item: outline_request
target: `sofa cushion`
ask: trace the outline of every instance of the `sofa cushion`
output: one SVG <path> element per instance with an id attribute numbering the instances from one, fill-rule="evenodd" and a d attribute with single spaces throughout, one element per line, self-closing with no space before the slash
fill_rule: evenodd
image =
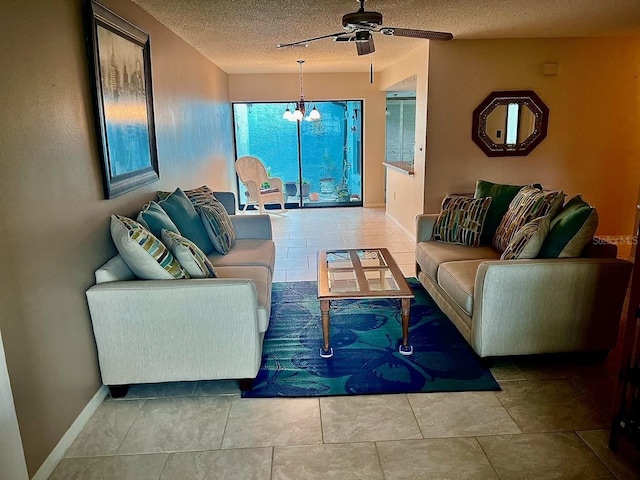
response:
<path id="1" fill-rule="evenodd" d="M 436 221 L 434 226 L 431 240 L 476 247 L 480 244 L 481 234 L 486 215 L 492 200 L 490 197 L 475 199 L 462 196 L 448 196 L 443 199 L 440 213 Z"/>
<path id="2" fill-rule="evenodd" d="M 524 185 L 520 185 L 498 184 L 483 180 L 477 180 L 474 198 L 492 197 L 492 201 L 485 219 L 481 237 L 481 244 L 491 244 L 494 235 L 504 215 L 507 211 L 510 203 Z M 542 189 L 541 184 L 533 184 L 534 187 Z"/>
<path id="3" fill-rule="evenodd" d="M 437 280 L 438 284 L 454 301 L 467 315 L 472 316 L 473 312 L 473 298 L 476 274 L 479 264 L 484 260 L 476 260 L 445 262 L 439 266 Z"/>
<path id="4" fill-rule="evenodd" d="M 420 265 L 421 269 L 429 275 L 435 280 L 437 277 L 438 266 L 445 262 L 481 259 L 499 259 L 500 253 L 490 246 L 470 247 L 433 241 L 421 242 L 417 244 L 415 253 L 416 257 L 416 262 Z"/>
<path id="5" fill-rule="evenodd" d="M 197 207 L 201 219 L 209 238 L 214 246 L 215 250 L 219 253 L 224 254 L 228 254 L 236 239 L 235 230 L 230 218 L 224 206 L 213 197 L 208 205 L 202 205 Z"/>
<path id="6" fill-rule="evenodd" d="M 271 273 L 268 268 L 251 266 L 227 266 L 225 267 L 216 267 L 216 272 L 219 278 L 248 278 L 254 280 L 256 286 L 256 290 L 258 301 L 258 328 L 261 333 L 265 332 L 268 328 L 271 308 Z M 230 300 L 235 301 L 232 297 Z"/>
<path id="7" fill-rule="evenodd" d="M 538 254 L 543 243 L 549 231 L 550 223 L 550 216 L 547 215 L 533 220 L 525 225 L 517 231 L 500 257 L 501 260 L 520 259 L 528 259 L 535 258 Z"/>
<path id="8" fill-rule="evenodd" d="M 216 273 L 212 264 L 205 254 L 192 242 L 186 238 L 173 232 L 163 229 L 162 232 L 162 241 L 192 278 L 216 278 Z"/>
<path id="9" fill-rule="evenodd" d="M 175 279 L 189 278 L 188 274 L 161 241 L 137 222 L 126 217 L 118 215 L 111 215 L 111 234 L 115 245 L 127 265 L 139 278 L 152 280 Z"/>
<path id="10" fill-rule="evenodd" d="M 269 269 L 272 274 L 275 262 L 275 243 L 269 240 L 249 239 L 237 239 L 232 249 L 225 256 L 215 251 L 207 255 L 218 272 L 220 266 L 263 266 Z"/>
<path id="11" fill-rule="evenodd" d="M 551 229 L 537 257 L 544 258 L 558 258 L 579 257 L 584 248 L 591 242 L 598 226 L 598 216 L 596 210 L 583 200 L 579 194 L 569 200 L 551 223 Z"/>
<path id="12" fill-rule="evenodd" d="M 561 207 L 564 197 L 564 193 L 559 191 L 543 191 L 537 188 L 526 186 L 521 189 L 511 202 L 507 211 L 502 219 L 493 239 L 493 244 L 496 249 L 503 253 L 517 231 L 532 220 L 547 215 L 553 216 Z"/>
<path id="13" fill-rule="evenodd" d="M 184 192 L 179 187 L 165 199 L 160 201 L 159 204 L 167 213 L 182 235 L 192 241 L 206 254 L 211 253 L 214 249 L 203 224 L 193 205 Z"/>
<path id="14" fill-rule="evenodd" d="M 165 229 L 175 233 L 180 234 L 179 230 L 164 209 L 154 201 L 151 201 L 144 205 L 142 209 L 137 216 L 136 220 L 148 230 L 157 238 L 161 238 L 163 229 Z"/>

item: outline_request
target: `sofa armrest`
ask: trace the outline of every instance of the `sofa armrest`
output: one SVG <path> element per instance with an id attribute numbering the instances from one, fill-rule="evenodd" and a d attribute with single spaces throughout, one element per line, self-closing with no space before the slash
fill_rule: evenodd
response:
<path id="1" fill-rule="evenodd" d="M 471 331 L 475 349 L 482 356 L 503 355 L 515 350 L 522 354 L 549 351 L 563 351 L 584 350 L 586 345 L 594 350 L 612 348 L 616 342 L 620 317 L 632 265 L 626 260 L 594 258 L 573 258 L 569 259 L 489 260 L 480 263 L 475 277 L 474 301 Z"/>
<path id="2" fill-rule="evenodd" d="M 108 385 L 184 380 L 224 378 L 246 378 L 255 376 L 260 364 L 262 345 L 262 335 L 259 331 L 258 314 L 258 298 L 254 281 L 249 279 L 212 278 L 208 279 L 170 280 L 158 281 L 139 280 L 112 282 L 95 285 L 86 292 L 97 346 L 103 382 Z"/>
<path id="3" fill-rule="evenodd" d="M 416 227 L 416 243 L 426 241 L 430 241 L 432 236 L 433 228 L 438 217 L 438 214 L 422 214 L 417 216 L 415 221 Z"/>
<path id="4" fill-rule="evenodd" d="M 262 214 L 260 215 L 234 215 L 230 216 L 236 235 L 237 239 L 257 239 L 272 240 L 272 229 L 270 217 L 266 214 Z"/>

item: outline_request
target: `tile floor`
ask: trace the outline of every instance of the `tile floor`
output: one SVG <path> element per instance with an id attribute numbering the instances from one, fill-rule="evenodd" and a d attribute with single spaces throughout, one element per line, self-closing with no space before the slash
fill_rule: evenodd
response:
<path id="1" fill-rule="evenodd" d="M 114 480 L 311 479 L 518 479 L 640 479 L 640 462 L 636 456 L 616 454 L 607 449 L 609 412 L 618 358 L 614 350 L 605 363 L 593 364 L 572 356 L 506 358 L 494 361 L 492 371 L 503 391 L 285 399 L 241 399 L 236 381 L 206 381 L 134 386 L 123 400 L 105 399 L 49 479 Z M 370 246 L 388 247 L 407 276 L 414 276 L 413 241 L 379 209 L 350 208 L 325 210 L 297 210 L 271 215 L 277 248 L 275 281 L 316 280 L 315 253 L 318 248 Z"/>

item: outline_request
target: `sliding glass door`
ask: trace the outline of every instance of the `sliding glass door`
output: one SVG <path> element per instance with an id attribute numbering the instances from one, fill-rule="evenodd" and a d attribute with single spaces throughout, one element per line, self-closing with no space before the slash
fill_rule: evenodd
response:
<path id="1" fill-rule="evenodd" d="M 270 175 L 281 178 L 285 189 L 287 208 L 304 207 L 362 206 L 362 101 L 333 101 L 315 103 L 322 119 L 315 121 L 291 121 L 281 118 L 288 105 L 284 103 L 237 103 L 233 104 L 237 158 L 248 155 L 260 158 Z M 240 208 L 244 206 L 246 188 L 239 182 Z"/>

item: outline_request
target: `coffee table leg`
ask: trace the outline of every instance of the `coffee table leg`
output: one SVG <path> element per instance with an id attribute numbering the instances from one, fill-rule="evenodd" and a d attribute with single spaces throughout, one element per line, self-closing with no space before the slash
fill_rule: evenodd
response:
<path id="1" fill-rule="evenodd" d="M 321 300 L 320 302 L 323 337 L 323 346 L 320 350 L 320 357 L 325 358 L 331 358 L 333 355 L 333 349 L 330 345 L 329 341 L 330 327 L 330 300 Z"/>
<path id="2" fill-rule="evenodd" d="M 408 356 L 413 354 L 413 347 L 409 345 L 409 331 L 410 309 L 410 298 L 402 298 L 401 301 L 402 331 L 402 342 L 399 348 L 399 352 L 403 355 Z"/>

